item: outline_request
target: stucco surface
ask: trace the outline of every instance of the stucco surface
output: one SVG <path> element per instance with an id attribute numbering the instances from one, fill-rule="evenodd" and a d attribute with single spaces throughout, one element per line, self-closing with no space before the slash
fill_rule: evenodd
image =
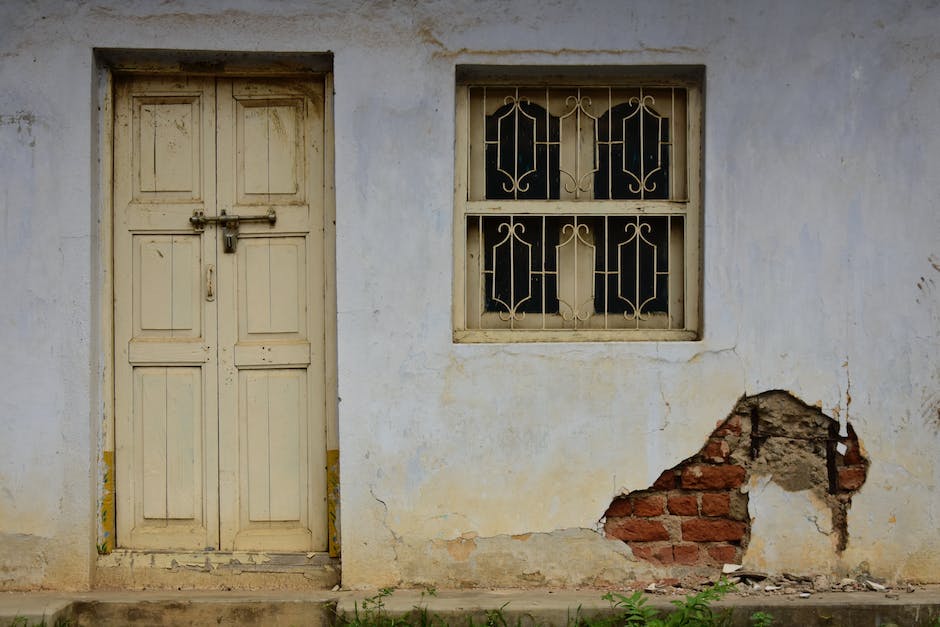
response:
<path id="1" fill-rule="evenodd" d="M 940 572 L 940 480 L 940 213 L 936 208 L 940 75 L 940 8 L 931 2 L 500 2 L 212 2 L 24 2 L 0 0 L 0 266 L 6 279 L 0 317 L 0 587 L 84 587 L 92 584 L 103 417 L 104 330 L 101 326 L 98 171 L 95 48 L 332 52 L 334 56 L 339 417 L 342 497 L 343 581 L 351 587 L 426 583 L 460 574 L 463 586 L 518 572 L 500 585 L 525 584 L 524 572 L 551 572 L 553 586 L 582 582 L 591 564 L 578 564 L 567 580 L 552 554 L 585 543 L 600 572 L 638 569 L 627 548 L 571 530 L 594 530 L 612 496 L 642 487 L 694 451 L 742 395 L 780 388 L 836 417 L 850 418 L 872 462 L 864 489 L 852 501 L 847 552 L 802 557 L 788 546 L 806 525 L 782 530 L 763 521 L 817 506 L 774 488 L 761 491 L 752 538 L 765 568 L 846 569 L 868 560 L 875 575 L 935 580 Z M 701 64 L 706 66 L 703 262 L 704 330 L 701 342 L 503 345 L 456 345 L 451 340 L 455 64 Z M 442 546 L 462 538 L 497 538 L 545 533 L 472 570 Z"/>

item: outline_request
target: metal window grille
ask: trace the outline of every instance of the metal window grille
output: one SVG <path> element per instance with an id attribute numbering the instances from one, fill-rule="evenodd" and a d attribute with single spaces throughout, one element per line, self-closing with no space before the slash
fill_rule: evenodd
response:
<path id="1" fill-rule="evenodd" d="M 455 307 L 457 339 L 503 341 L 557 339 L 692 339 L 697 331 L 697 306 L 699 97 L 695 84 L 591 86 L 466 85 L 460 88 L 458 100 L 458 188 L 458 259 L 462 268 L 462 306 Z"/>

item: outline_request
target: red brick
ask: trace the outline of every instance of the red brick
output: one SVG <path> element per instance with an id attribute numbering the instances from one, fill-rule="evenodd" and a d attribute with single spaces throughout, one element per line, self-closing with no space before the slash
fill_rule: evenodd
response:
<path id="1" fill-rule="evenodd" d="M 726 420 L 717 427 L 713 434 L 714 437 L 723 437 L 730 434 L 737 435 L 741 434 L 742 430 L 741 425 L 741 417 L 735 414 Z"/>
<path id="2" fill-rule="evenodd" d="M 642 544 L 631 544 L 630 547 L 635 557 L 649 561 L 653 561 L 652 551 L 652 547 L 648 545 Z"/>
<path id="3" fill-rule="evenodd" d="M 698 542 L 727 541 L 741 541 L 746 531 L 746 525 L 742 522 L 725 519 L 708 519 L 694 518 L 682 522 L 682 540 Z"/>
<path id="4" fill-rule="evenodd" d="M 838 469 L 838 481 L 840 489 L 848 491 L 858 490 L 863 484 L 867 475 L 865 466 L 849 466 Z"/>
<path id="5" fill-rule="evenodd" d="M 667 470 L 661 474 L 659 478 L 653 483 L 652 488 L 656 490 L 667 490 L 674 489 L 677 484 L 675 470 Z"/>
<path id="6" fill-rule="evenodd" d="M 842 461 L 846 466 L 859 465 L 863 464 L 864 460 L 861 454 L 861 451 L 857 441 L 849 440 L 845 442 L 847 449 Z"/>
<path id="7" fill-rule="evenodd" d="M 667 508 L 670 513 L 675 515 L 690 516 L 694 516 L 698 515 L 698 507 L 696 494 L 685 494 L 684 495 L 670 496 L 667 503 Z"/>
<path id="8" fill-rule="evenodd" d="M 728 493 L 706 493 L 702 495 L 701 512 L 703 516 L 725 516 L 729 515 L 730 505 L 730 497 Z"/>
<path id="9" fill-rule="evenodd" d="M 661 495 L 649 495 L 651 496 L 635 497 L 633 501 L 634 516 L 645 517 L 661 516 L 664 512 L 666 498 Z"/>
<path id="10" fill-rule="evenodd" d="M 626 541 L 651 541 L 668 540 L 670 535 L 661 522 L 644 519 L 630 518 L 614 519 L 605 526 L 605 530 L 609 536 Z"/>
<path id="11" fill-rule="evenodd" d="M 671 564 L 674 560 L 673 547 L 669 544 L 668 546 L 664 546 L 654 550 L 652 554 L 654 559 L 665 565 Z"/>
<path id="12" fill-rule="evenodd" d="M 737 563 L 737 548 L 733 546 L 721 544 L 723 545 L 715 545 L 708 547 L 707 551 L 709 556 L 716 562 L 721 564 L 730 563 Z"/>
<path id="13" fill-rule="evenodd" d="M 700 454 L 707 461 L 712 462 L 721 463 L 726 461 L 730 453 L 730 446 L 725 440 L 717 439 L 710 439 Z"/>
<path id="14" fill-rule="evenodd" d="M 611 504 L 605 513 L 605 517 L 609 518 L 614 517 L 624 517 L 632 515 L 632 503 L 629 498 L 621 497 L 617 497 Z"/>
<path id="15" fill-rule="evenodd" d="M 682 473 L 682 487 L 688 489 L 718 490 L 738 487 L 743 484 L 745 476 L 745 469 L 741 466 L 725 464 L 716 466 L 702 465 L 695 465 L 685 468 Z"/>
<path id="16" fill-rule="evenodd" d="M 693 544 L 684 544 L 680 545 L 675 545 L 673 548 L 674 559 L 676 563 L 688 565 L 697 563 L 699 560 L 699 547 Z"/>

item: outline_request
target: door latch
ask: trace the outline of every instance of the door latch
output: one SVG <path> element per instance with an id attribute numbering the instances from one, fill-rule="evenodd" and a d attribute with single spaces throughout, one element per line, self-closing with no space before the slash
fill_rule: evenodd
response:
<path id="1" fill-rule="evenodd" d="M 225 253 L 234 253 L 236 248 L 238 230 L 241 222 L 267 222 L 272 226 L 276 225 L 277 215 L 272 207 L 266 214 L 260 215 L 243 216 L 227 214 L 225 208 L 221 211 L 219 216 L 206 216 L 202 210 L 195 210 L 189 220 L 195 231 L 200 232 L 205 230 L 206 225 L 215 224 L 222 226 L 223 247 Z"/>

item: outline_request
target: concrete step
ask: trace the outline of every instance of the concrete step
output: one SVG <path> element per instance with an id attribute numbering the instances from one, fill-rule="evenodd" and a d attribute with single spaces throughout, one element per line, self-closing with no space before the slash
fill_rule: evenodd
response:
<path id="1" fill-rule="evenodd" d="M 615 616 L 616 612 L 597 590 L 444 590 L 433 593 L 400 589 L 378 599 L 375 592 L 361 592 L 312 590 L 308 592 L 211 592 L 177 591 L 167 592 L 97 591 L 82 593 L 0 593 L 0 627 L 30 627 L 43 624 L 48 627 L 63 623 L 71 627 L 123 625 L 146 626 L 195 625 L 335 626 L 337 617 L 351 619 L 358 613 L 361 620 L 370 612 L 399 617 L 410 616 L 416 624 L 422 616 L 439 625 L 468 626 L 468 619 L 481 626 L 496 611 L 508 627 L 570 627 L 577 618 L 592 619 Z M 940 586 L 932 586 L 909 593 L 857 592 L 845 593 L 818 593 L 802 599 L 797 595 L 730 595 L 713 607 L 729 611 L 734 627 L 750 626 L 753 613 L 760 611 L 773 615 L 775 626 L 877 627 L 895 625 L 902 627 L 940 626 Z M 648 594 L 648 605 L 666 613 L 681 596 Z"/>
<path id="2" fill-rule="evenodd" d="M 564 591 L 475 590 L 471 591 L 440 591 L 434 595 L 413 591 L 398 591 L 377 601 L 383 604 L 380 611 L 392 616 L 410 617 L 412 624 L 428 623 L 419 618 L 431 619 L 432 624 L 444 623 L 459 627 L 468 626 L 468 617 L 477 625 L 484 625 L 490 613 L 499 610 L 500 618 L 495 624 L 513 627 L 570 627 L 576 619 L 612 618 L 619 612 L 602 598 L 603 591 L 591 590 Z M 814 593 L 808 599 L 794 595 L 731 595 L 711 606 L 717 611 L 728 611 L 734 627 L 750 627 L 755 612 L 764 612 L 774 616 L 773 626 L 879 627 L 893 624 L 902 627 L 940 626 L 940 587 L 909 593 L 903 592 L 890 599 L 884 592 Z M 358 610 L 360 620 L 367 617 L 370 608 L 362 603 L 371 599 L 368 594 L 360 593 L 338 599 L 336 613 L 341 617 L 352 618 Z M 684 596 L 650 594 L 646 605 L 665 613 L 674 609 L 672 602 Z M 371 596 L 373 606 L 377 599 Z"/>

